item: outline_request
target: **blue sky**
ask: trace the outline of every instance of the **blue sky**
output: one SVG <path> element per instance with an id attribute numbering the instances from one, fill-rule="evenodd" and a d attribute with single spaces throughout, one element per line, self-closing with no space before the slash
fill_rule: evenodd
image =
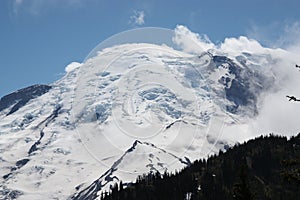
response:
<path id="1" fill-rule="evenodd" d="M 179 24 L 185 25 L 194 32 L 205 34 L 215 43 L 219 43 L 228 37 L 236 37 L 243 35 L 256 39 L 266 46 L 285 48 L 299 36 L 300 31 L 300 0 L 254 0 L 250 1 L 236 0 L 205 0 L 186 1 L 172 0 L 150 0 L 146 1 L 136 0 L 111 0 L 107 1 L 103 0 L 0 0 L 0 57 L 1 61 L 0 86 L 0 97 L 23 87 L 38 83 L 50 83 L 60 78 L 64 72 L 65 66 L 74 61 L 82 62 L 89 52 L 100 42 L 113 35 L 123 31 L 138 27 L 160 27 L 173 29 Z"/>

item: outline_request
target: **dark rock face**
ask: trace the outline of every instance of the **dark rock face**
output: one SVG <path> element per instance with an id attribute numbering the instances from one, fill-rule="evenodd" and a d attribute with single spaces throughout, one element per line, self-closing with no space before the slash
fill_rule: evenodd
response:
<path id="1" fill-rule="evenodd" d="M 224 81 L 226 98 L 230 101 L 234 102 L 235 106 L 233 106 L 237 108 L 241 105 L 246 106 L 252 102 L 256 102 L 256 98 L 254 94 L 250 91 L 249 86 L 250 83 L 243 76 L 242 78 L 241 68 L 231 60 L 228 58 L 224 56 L 215 56 L 214 55 L 213 60 L 217 67 L 218 66 L 225 64 L 229 65 L 228 66 L 228 72 L 236 77 L 232 80 L 228 77 L 220 77 L 226 81 Z M 231 85 L 229 87 L 228 83 L 231 81 Z M 234 112 L 234 110 L 227 110 L 229 111 Z"/>
<path id="2" fill-rule="evenodd" d="M 29 159 L 20 159 L 22 160 L 18 160 L 16 163 L 16 167 L 18 168 L 21 168 L 22 167 L 28 163 Z"/>
<path id="3" fill-rule="evenodd" d="M 9 106 L 13 106 L 9 112 L 6 114 L 9 115 L 15 112 L 25 105 L 27 102 L 40 96 L 48 92 L 51 88 L 51 86 L 45 85 L 34 85 L 19 90 L 13 93 L 9 94 L 5 96 L 0 99 L 0 112 L 5 109 L 11 107 Z"/>
<path id="4" fill-rule="evenodd" d="M 19 196 L 23 195 L 23 192 L 16 190 L 11 190 L 5 187 L 2 188 L 4 189 L 0 191 L 0 195 L 4 196 L 4 199 L 18 199 Z"/>
<path id="5" fill-rule="evenodd" d="M 253 114 L 253 115 L 257 114 L 257 102 L 259 94 L 271 87 L 273 80 L 266 76 L 252 69 L 248 65 L 243 65 L 243 68 L 236 63 L 232 60 L 225 56 L 213 56 L 213 61 L 216 67 L 226 64 L 228 67 L 228 77 L 221 76 L 219 82 L 225 86 L 225 93 L 226 97 L 233 105 L 226 105 L 226 110 L 231 113 L 238 113 L 240 106 L 249 107 Z M 235 77 L 230 79 L 229 75 L 233 75 Z"/>

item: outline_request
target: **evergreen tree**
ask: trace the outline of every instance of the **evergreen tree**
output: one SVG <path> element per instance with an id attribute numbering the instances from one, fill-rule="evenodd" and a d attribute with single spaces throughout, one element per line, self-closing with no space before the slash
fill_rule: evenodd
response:
<path id="1" fill-rule="evenodd" d="M 248 181 L 248 171 L 246 166 L 244 165 L 242 165 L 239 172 L 239 178 L 238 182 L 234 185 L 233 192 L 233 199 L 240 200 L 252 200 L 253 198 L 253 196 L 250 190 L 249 184 Z"/>

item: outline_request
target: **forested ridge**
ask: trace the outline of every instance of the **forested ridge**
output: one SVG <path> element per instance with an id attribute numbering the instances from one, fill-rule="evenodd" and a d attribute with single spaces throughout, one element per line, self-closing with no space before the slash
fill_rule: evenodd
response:
<path id="1" fill-rule="evenodd" d="M 198 199 L 204 200 L 231 199 L 240 199 L 244 200 L 251 199 L 270 199 L 274 200 L 285 199 L 290 200 L 299 199 L 300 195 L 300 134 L 289 139 L 283 136 L 276 136 L 272 134 L 268 136 L 261 136 L 255 139 L 250 140 L 242 144 L 238 144 L 230 148 L 225 152 L 220 151 L 218 155 L 214 155 L 206 159 L 201 159 L 180 171 L 173 174 L 166 172 L 164 174 L 156 173 L 149 174 L 137 177 L 136 183 L 129 184 L 125 187 L 122 183 L 114 185 L 109 192 L 103 192 L 100 199 L 107 200 L 113 200 L 117 199 L 124 200 L 156 200 L 165 199 L 180 200 L 187 199 L 191 200 Z"/>

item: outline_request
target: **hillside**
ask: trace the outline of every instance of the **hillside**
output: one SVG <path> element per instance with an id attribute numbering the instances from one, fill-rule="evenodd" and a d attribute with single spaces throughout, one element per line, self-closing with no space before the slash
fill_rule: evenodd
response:
<path id="1" fill-rule="evenodd" d="M 103 194 L 101 199 L 106 200 L 122 199 L 123 200 L 145 199 L 149 200 L 164 199 L 199 199 L 204 200 L 215 199 L 270 199 L 274 200 L 279 199 L 298 199 L 300 194 L 300 134 L 287 140 L 287 137 L 270 135 L 265 137 L 262 136 L 244 143 L 236 145 L 225 152 L 220 151 L 218 155 L 211 156 L 208 159 L 198 160 L 178 173 L 172 174 L 167 173 L 161 174 L 157 173 L 153 174 L 144 175 L 137 178 L 136 183 L 129 185 L 125 188 L 122 186 L 115 185 L 110 193 Z"/>

